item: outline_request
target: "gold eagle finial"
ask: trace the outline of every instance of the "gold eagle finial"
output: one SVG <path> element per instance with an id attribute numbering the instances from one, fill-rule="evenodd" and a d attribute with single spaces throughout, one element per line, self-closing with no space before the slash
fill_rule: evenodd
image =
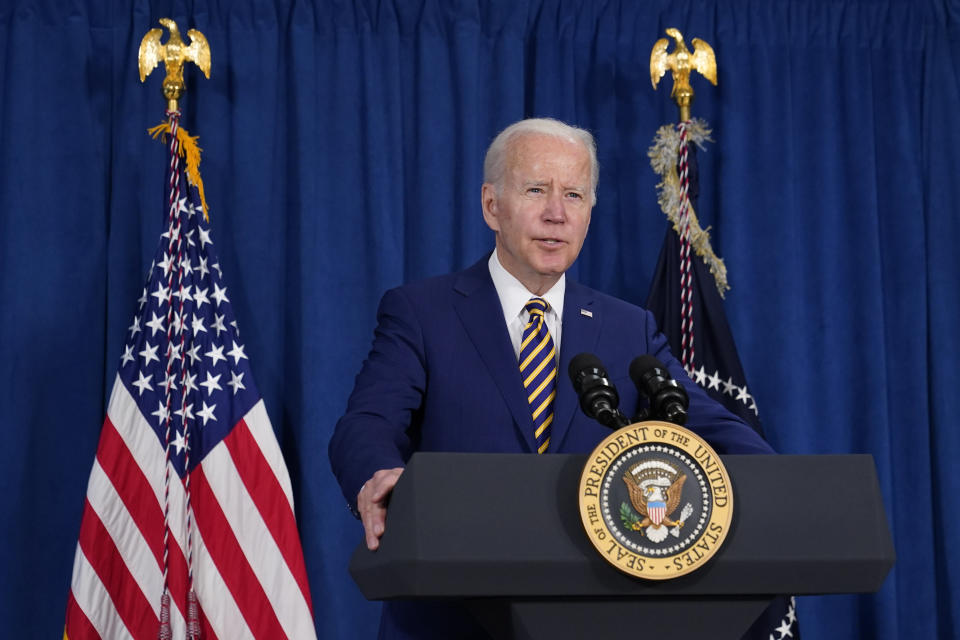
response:
<path id="1" fill-rule="evenodd" d="M 177 111 L 177 101 L 185 89 L 183 74 L 183 65 L 185 61 L 194 62 L 209 80 L 211 59 L 210 49 L 204 34 L 194 29 L 187 30 L 190 41 L 189 47 L 182 40 L 176 23 L 168 18 L 161 18 L 158 22 L 169 30 L 170 35 L 166 44 L 161 44 L 162 29 L 156 28 L 150 30 L 143 38 L 140 45 L 138 57 L 140 78 L 142 83 L 160 62 L 164 62 L 167 74 L 163 82 L 163 92 L 168 101 L 168 110 Z"/>
<path id="2" fill-rule="evenodd" d="M 656 41 L 651 52 L 650 65 L 651 79 L 654 89 L 668 69 L 673 73 L 674 84 L 671 95 L 680 108 L 680 118 L 682 122 L 690 119 L 690 105 L 693 100 L 694 92 L 689 82 L 690 70 L 696 70 L 709 80 L 712 84 L 717 85 L 717 71 L 714 51 L 708 43 L 697 38 L 692 39 L 694 50 L 692 54 L 685 45 L 683 36 L 676 28 L 668 28 L 665 32 L 675 40 L 676 46 L 673 53 L 667 54 L 669 42 L 665 37 Z"/>

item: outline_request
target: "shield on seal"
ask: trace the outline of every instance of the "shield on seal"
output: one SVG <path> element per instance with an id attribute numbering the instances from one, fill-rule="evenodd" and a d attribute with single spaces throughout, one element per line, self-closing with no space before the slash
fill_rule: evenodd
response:
<path id="1" fill-rule="evenodd" d="M 654 525 L 659 526 L 665 516 L 666 503 L 662 501 L 652 501 L 647 503 L 648 516 L 649 516 Z"/>

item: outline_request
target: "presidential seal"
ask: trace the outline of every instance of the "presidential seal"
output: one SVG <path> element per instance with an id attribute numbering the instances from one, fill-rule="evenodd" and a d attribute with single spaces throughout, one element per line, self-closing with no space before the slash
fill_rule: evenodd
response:
<path id="1" fill-rule="evenodd" d="M 626 426 L 613 433 L 600 443 L 588 458 L 579 483 L 580 514 L 588 537 L 603 557 L 621 571 L 643 578 L 661 580 L 685 575 L 704 565 L 721 546 L 729 530 L 733 511 L 733 496 L 729 477 L 718 455 L 703 439 L 688 429 L 667 422 L 649 421 Z"/>

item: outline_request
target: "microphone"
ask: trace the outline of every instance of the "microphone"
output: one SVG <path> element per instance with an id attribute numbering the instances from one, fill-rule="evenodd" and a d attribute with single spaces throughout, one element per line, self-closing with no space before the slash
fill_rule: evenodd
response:
<path id="1" fill-rule="evenodd" d="M 648 353 L 635 358 L 631 363 L 629 369 L 629 374 L 638 390 L 649 398 L 650 402 L 649 418 L 660 419 L 679 425 L 684 425 L 687 419 L 687 409 L 689 405 L 689 398 L 684 388 L 675 380 L 671 376 L 665 365 Z"/>
<path id="2" fill-rule="evenodd" d="M 598 357 L 589 353 L 581 353 L 571 360 L 568 370 L 574 389 L 580 400 L 581 409 L 587 416 L 612 429 L 616 429 L 628 425 L 630 421 L 618 410 L 619 398 L 617 390 L 608 378 L 608 374 Z"/>

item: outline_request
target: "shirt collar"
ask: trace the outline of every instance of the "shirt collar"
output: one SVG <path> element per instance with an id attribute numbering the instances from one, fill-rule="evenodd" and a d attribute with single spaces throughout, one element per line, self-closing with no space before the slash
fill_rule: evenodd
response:
<path id="1" fill-rule="evenodd" d="M 531 297 L 537 297 L 532 293 L 516 278 L 503 267 L 498 258 L 495 248 L 488 261 L 488 267 L 501 304 L 505 321 L 508 325 L 523 314 L 524 307 Z M 546 292 L 538 297 L 544 298 L 556 315 L 558 321 L 562 320 L 565 291 L 565 274 L 562 274 L 558 281 Z"/>

